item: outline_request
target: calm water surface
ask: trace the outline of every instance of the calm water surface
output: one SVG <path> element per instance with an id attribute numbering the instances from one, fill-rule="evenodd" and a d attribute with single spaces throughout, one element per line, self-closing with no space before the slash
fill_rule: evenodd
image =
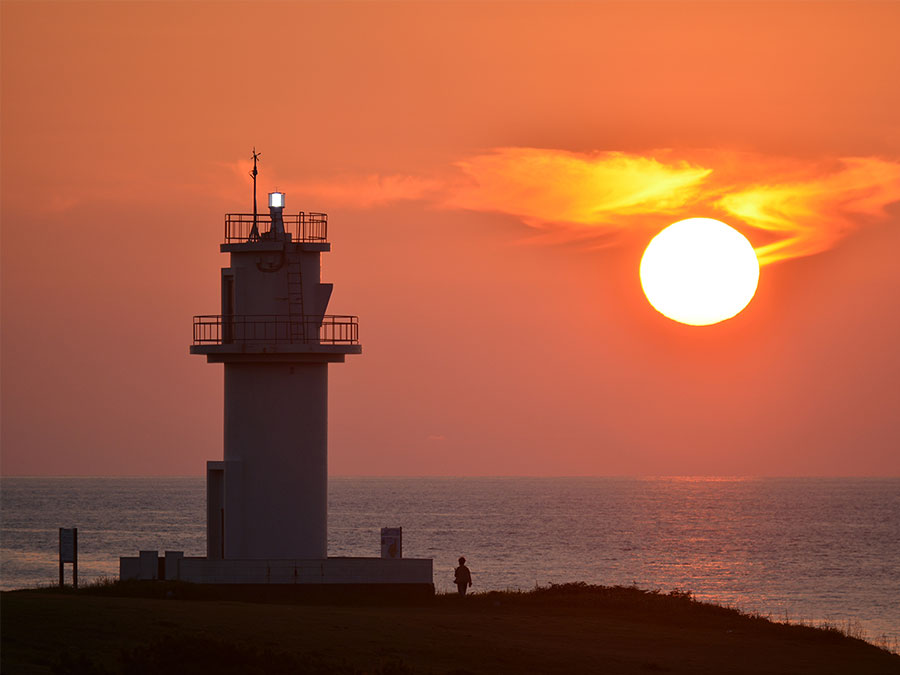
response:
<path id="1" fill-rule="evenodd" d="M 380 527 L 402 525 L 404 557 L 433 557 L 436 588 L 449 591 L 456 557 L 465 555 L 474 574 L 475 590 L 521 588 L 571 581 L 693 591 L 697 597 L 791 620 L 827 621 L 860 627 L 871 639 L 900 640 L 900 479 L 516 478 L 331 478 L 329 503 L 329 555 L 378 556 Z M 119 555 L 135 555 L 139 549 L 184 550 L 187 555 L 205 555 L 205 486 L 203 478 L 2 478 L 2 540 L 0 544 L 0 587 L 8 589 L 53 583 L 57 574 L 57 527 L 79 527 L 79 569 L 82 579 L 117 575 Z"/>

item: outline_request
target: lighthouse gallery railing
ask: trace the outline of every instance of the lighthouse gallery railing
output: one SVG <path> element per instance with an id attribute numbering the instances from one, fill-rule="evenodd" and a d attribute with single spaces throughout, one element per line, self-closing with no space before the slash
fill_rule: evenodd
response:
<path id="1" fill-rule="evenodd" d="M 269 214 L 259 213 L 256 217 L 255 222 L 253 214 L 225 214 L 225 237 L 224 242 L 228 244 L 241 243 L 268 239 L 267 233 L 272 228 L 272 222 Z M 297 214 L 286 214 L 282 216 L 285 232 L 290 234 L 292 242 L 308 242 L 321 243 L 327 241 L 327 213 L 301 212 Z M 253 233 L 254 221 L 257 226 L 257 234 Z"/>
<path id="2" fill-rule="evenodd" d="M 308 316 L 301 319 L 282 315 L 200 315 L 194 317 L 193 328 L 193 344 L 200 345 L 255 343 L 337 344 L 358 344 L 358 317 L 345 315 Z"/>

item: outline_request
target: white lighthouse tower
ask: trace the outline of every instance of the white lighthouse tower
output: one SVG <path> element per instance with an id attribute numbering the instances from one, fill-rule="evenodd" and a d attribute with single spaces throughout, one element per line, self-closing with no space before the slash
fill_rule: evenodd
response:
<path id="1" fill-rule="evenodd" d="M 230 255 L 230 265 L 221 270 L 221 314 L 194 316 L 192 354 L 205 355 L 209 363 L 224 364 L 224 459 L 207 462 L 207 557 L 185 557 L 179 552 L 142 551 L 138 558 L 120 558 L 120 577 L 144 579 L 163 578 L 213 584 L 413 584 L 433 592 L 431 559 L 402 559 L 396 546 L 393 555 L 363 558 L 327 558 L 327 432 L 328 364 L 343 362 L 348 354 L 360 354 L 357 316 L 326 315 L 333 285 L 321 281 L 320 254 L 331 251 L 327 236 L 327 216 L 323 213 L 285 213 L 285 194 L 278 192 L 269 193 L 269 214 L 256 213 L 256 158 L 254 150 L 254 213 L 226 215 L 222 252 Z M 377 551 L 379 542 L 373 531 L 373 549 Z"/>
<path id="2" fill-rule="evenodd" d="M 284 214 L 284 193 L 269 194 L 269 215 L 230 214 L 225 217 L 225 238 L 220 251 L 230 254 L 230 266 L 221 271 L 221 315 L 195 317 L 192 353 L 206 355 L 208 362 L 224 364 L 224 461 L 210 461 L 207 466 L 208 559 L 323 559 L 327 557 L 327 395 L 328 363 L 343 362 L 347 354 L 361 354 L 356 317 L 325 315 L 333 285 L 320 282 L 320 254 L 330 251 L 325 213 Z"/>

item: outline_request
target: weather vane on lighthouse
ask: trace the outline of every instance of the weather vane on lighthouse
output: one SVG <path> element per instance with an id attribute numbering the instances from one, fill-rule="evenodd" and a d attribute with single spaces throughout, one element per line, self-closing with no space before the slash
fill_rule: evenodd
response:
<path id="1" fill-rule="evenodd" d="M 251 240 L 259 240 L 257 207 L 257 177 L 258 173 L 257 162 L 262 153 L 258 153 L 253 146 L 251 158 L 253 161 L 253 167 L 249 174 L 253 180 L 253 224 L 249 238 Z"/>

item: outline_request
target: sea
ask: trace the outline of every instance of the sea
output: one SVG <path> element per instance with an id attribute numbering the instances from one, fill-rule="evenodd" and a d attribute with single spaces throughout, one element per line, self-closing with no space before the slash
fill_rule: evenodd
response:
<path id="1" fill-rule="evenodd" d="M 381 527 L 402 527 L 402 556 L 433 559 L 436 590 L 450 591 L 457 558 L 465 555 L 473 575 L 473 591 L 525 589 L 571 582 L 629 586 L 662 591 L 690 591 L 695 597 L 784 621 L 834 625 L 896 651 L 900 637 L 900 478 L 591 477 L 577 478 L 384 478 L 334 477 L 329 480 L 329 556 L 379 556 Z M 79 581 L 117 577 L 119 555 L 136 555 L 139 550 L 182 550 L 188 555 L 205 555 L 205 482 L 203 477 L 3 477 L 0 481 L 0 588 L 5 590 L 50 585 L 58 580 L 58 527 L 78 527 Z"/>

